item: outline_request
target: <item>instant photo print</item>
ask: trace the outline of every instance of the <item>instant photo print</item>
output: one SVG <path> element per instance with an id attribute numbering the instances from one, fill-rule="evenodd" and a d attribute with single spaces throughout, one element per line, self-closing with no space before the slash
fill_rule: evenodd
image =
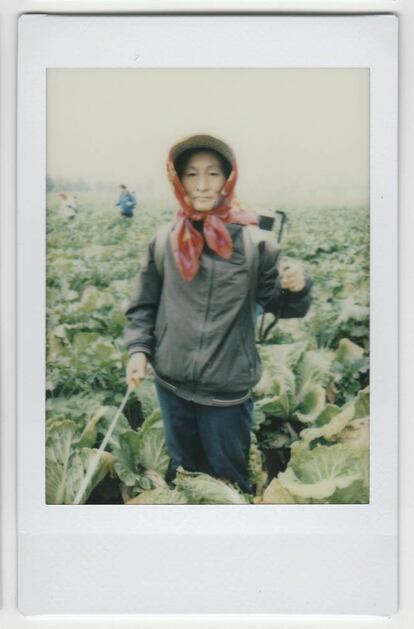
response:
<path id="1" fill-rule="evenodd" d="M 18 125 L 18 599 L 22 614 L 146 614 L 219 613 L 392 615 L 397 607 L 397 23 L 395 16 L 70 16 L 24 15 L 19 20 Z"/>

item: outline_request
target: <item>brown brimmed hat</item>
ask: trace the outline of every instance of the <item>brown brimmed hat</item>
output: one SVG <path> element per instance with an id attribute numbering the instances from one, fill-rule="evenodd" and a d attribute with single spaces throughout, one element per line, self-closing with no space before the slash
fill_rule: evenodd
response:
<path id="1" fill-rule="evenodd" d="M 233 165 L 235 161 L 234 155 L 230 147 L 223 141 L 213 136 L 200 134 L 191 136 L 176 144 L 171 150 L 171 157 L 174 164 L 176 160 L 182 153 L 188 150 L 200 149 L 213 150 L 220 154 L 228 161 L 230 165 Z"/>

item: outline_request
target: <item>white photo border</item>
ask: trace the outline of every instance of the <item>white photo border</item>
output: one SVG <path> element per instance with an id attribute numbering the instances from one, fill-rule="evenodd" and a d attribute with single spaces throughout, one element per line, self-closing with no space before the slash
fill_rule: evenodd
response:
<path id="1" fill-rule="evenodd" d="M 397 413 L 398 340 L 397 279 L 397 67 L 398 19 L 394 16 L 301 17 L 295 16 L 182 16 L 98 17 L 25 15 L 19 25 L 18 128 L 18 472 L 19 610 L 26 614 L 57 613 L 325 613 L 391 615 L 397 608 Z M 45 331 L 45 289 L 46 69 L 51 68 L 98 68 L 283 67 L 370 68 L 371 160 L 370 170 L 371 246 L 371 426 L 370 505 L 273 505 L 244 507 L 147 505 L 143 508 L 104 505 L 54 506 L 44 503 Z"/>

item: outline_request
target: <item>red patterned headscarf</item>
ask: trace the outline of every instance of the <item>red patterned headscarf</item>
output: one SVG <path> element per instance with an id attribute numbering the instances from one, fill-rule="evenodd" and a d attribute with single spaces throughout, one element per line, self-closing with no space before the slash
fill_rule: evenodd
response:
<path id="1" fill-rule="evenodd" d="M 168 176 L 180 206 L 176 219 L 176 223 L 171 233 L 171 240 L 174 256 L 178 267 L 185 281 L 192 281 L 199 269 L 199 261 L 205 242 L 216 253 L 226 259 L 231 257 L 233 250 L 232 240 L 225 224 L 234 223 L 245 225 L 258 223 L 255 215 L 240 209 L 238 201 L 234 196 L 234 190 L 237 179 L 237 166 L 231 149 L 221 141 L 211 136 L 193 136 L 172 147 L 168 156 L 167 167 Z M 174 162 L 181 153 L 189 148 L 193 148 L 207 151 L 212 149 L 221 154 L 225 159 L 231 163 L 232 170 L 212 210 L 205 212 L 196 211 L 193 207 L 190 200 L 183 187 L 174 166 Z M 195 229 L 192 222 L 203 220 L 203 235 Z"/>

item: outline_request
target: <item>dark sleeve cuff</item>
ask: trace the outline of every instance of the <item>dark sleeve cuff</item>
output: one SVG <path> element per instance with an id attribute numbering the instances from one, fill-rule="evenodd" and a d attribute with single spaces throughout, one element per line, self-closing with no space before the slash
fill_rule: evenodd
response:
<path id="1" fill-rule="evenodd" d="M 133 345 L 128 348 L 128 355 L 131 356 L 135 353 L 144 353 L 150 356 L 151 352 L 151 350 L 148 346 L 140 345 Z"/>

